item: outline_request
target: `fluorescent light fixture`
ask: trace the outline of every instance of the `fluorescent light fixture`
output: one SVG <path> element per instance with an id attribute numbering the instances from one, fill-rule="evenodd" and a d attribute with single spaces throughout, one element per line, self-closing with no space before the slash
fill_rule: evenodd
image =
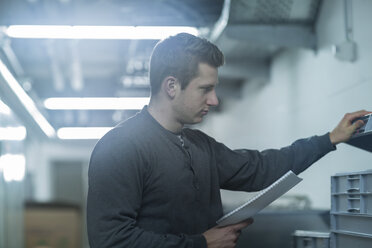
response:
<path id="1" fill-rule="evenodd" d="M 1 114 L 10 115 L 11 113 L 11 111 L 9 107 L 4 103 L 0 100 L 0 112 Z"/>
<path id="2" fill-rule="evenodd" d="M 31 38 L 54 39 L 156 39 L 163 39 L 169 36 L 184 32 L 189 33 L 194 35 L 198 35 L 198 29 L 194 27 L 180 26 L 75 26 L 53 25 L 12 25 L 5 29 L 5 32 L 8 36 L 14 38 Z"/>
<path id="3" fill-rule="evenodd" d="M 24 126 L 20 126 L 18 127 L 0 127 L 0 140 L 13 140 L 20 141 L 25 139 L 27 134 L 26 128 Z"/>
<path id="4" fill-rule="evenodd" d="M 113 128 L 111 127 L 65 127 L 57 130 L 57 134 L 58 138 L 63 139 L 99 139 L 104 135 L 110 130 Z"/>
<path id="5" fill-rule="evenodd" d="M 138 110 L 142 108 L 149 103 L 149 97 L 111 97 L 88 98 L 90 97 L 82 98 L 49 98 L 44 101 L 44 105 L 47 109 L 56 110 L 67 110 L 65 109 L 74 110 Z"/>
<path id="6" fill-rule="evenodd" d="M 55 135 L 55 131 L 54 129 L 45 118 L 38 110 L 34 102 L 33 101 L 27 94 L 20 85 L 15 78 L 8 69 L 4 63 L 3 63 L 0 58 L 0 73 L 14 93 L 15 93 L 17 97 L 36 122 L 40 127 L 45 134 L 49 137 L 53 137 Z"/>
<path id="7" fill-rule="evenodd" d="M 0 156 L 0 168 L 3 172 L 3 176 L 5 181 L 9 182 L 14 181 L 22 181 L 25 175 L 25 159 L 24 155 L 18 154 L 6 154 L 2 156 Z"/>

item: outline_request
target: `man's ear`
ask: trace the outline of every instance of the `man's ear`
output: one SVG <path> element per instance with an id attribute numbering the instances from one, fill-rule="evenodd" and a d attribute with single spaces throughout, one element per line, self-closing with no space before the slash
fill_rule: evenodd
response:
<path id="1" fill-rule="evenodd" d="M 171 76 L 169 76 L 165 78 L 163 82 L 164 89 L 168 96 L 173 99 L 175 96 L 177 91 L 180 86 L 179 87 L 179 82 L 176 77 Z"/>

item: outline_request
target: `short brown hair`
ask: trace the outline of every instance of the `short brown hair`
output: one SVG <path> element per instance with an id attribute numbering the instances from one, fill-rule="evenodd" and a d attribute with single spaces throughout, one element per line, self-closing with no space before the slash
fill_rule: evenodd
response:
<path id="1" fill-rule="evenodd" d="M 157 43 L 152 53 L 150 60 L 150 69 L 149 74 L 151 89 L 151 93 L 154 95 L 158 93 L 162 82 L 167 76 L 175 76 L 180 82 L 183 90 L 198 73 L 198 66 L 200 62 L 209 64 L 209 65 L 217 68 L 225 63 L 223 54 L 218 47 L 207 40 L 187 33 L 181 33 L 174 36 L 171 36 Z"/>

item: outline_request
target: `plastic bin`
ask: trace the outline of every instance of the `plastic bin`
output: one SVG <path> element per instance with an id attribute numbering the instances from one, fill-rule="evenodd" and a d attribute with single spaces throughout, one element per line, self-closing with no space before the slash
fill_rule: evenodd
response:
<path id="1" fill-rule="evenodd" d="M 295 248 L 330 248 L 329 244 L 330 234 L 329 232 L 306 231 L 301 230 L 297 230 L 293 233 L 292 238 L 293 238 L 292 247 Z"/>
<path id="2" fill-rule="evenodd" d="M 342 231 L 358 233 L 362 234 L 371 235 L 372 237 L 372 215 L 362 215 L 352 214 L 354 215 L 346 214 L 332 214 L 331 217 L 331 230 L 334 231 Z"/>
<path id="3" fill-rule="evenodd" d="M 331 213 L 344 213 L 367 214 L 372 215 L 372 169 L 367 171 L 347 173 L 340 173 L 335 175 L 331 177 Z"/>
<path id="4" fill-rule="evenodd" d="M 331 232 L 330 243 L 330 247 L 333 248 L 371 248 L 372 246 L 372 235 L 365 235 L 349 232 L 343 232 L 337 231 L 339 232 Z"/>
<path id="5" fill-rule="evenodd" d="M 372 170 L 367 171 L 347 173 L 340 173 L 331 177 L 331 225 L 330 248 L 372 248 Z"/>
<path id="6" fill-rule="evenodd" d="M 371 170 L 366 171 L 349 173 L 343 173 L 335 174 L 337 175 L 331 177 L 331 193 L 333 194 L 346 193 L 372 193 L 372 170 Z"/>
<path id="7" fill-rule="evenodd" d="M 363 193 L 357 194 L 359 193 L 349 194 L 344 194 L 340 193 L 342 194 L 332 194 L 331 211 L 333 213 L 349 213 L 364 214 L 368 214 L 372 215 L 372 193 Z"/>

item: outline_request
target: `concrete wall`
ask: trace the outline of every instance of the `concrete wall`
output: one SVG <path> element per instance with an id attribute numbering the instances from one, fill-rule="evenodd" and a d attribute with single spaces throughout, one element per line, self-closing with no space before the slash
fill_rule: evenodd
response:
<path id="1" fill-rule="evenodd" d="M 201 127 L 202 130 L 233 148 L 250 148 L 254 149 L 277 148 L 287 145 L 298 138 L 310 136 L 316 134 L 323 134 L 333 129 L 341 119 L 345 113 L 361 109 L 372 109 L 372 14 L 372 1 L 366 0 L 354 0 L 352 9 L 354 33 L 354 39 L 357 44 L 358 59 L 352 63 L 338 60 L 331 52 L 332 45 L 339 44 L 345 41 L 343 1 L 335 0 L 325 0 L 322 6 L 316 27 L 316 31 L 318 39 L 318 47 L 316 51 L 300 49 L 292 49 L 284 51 L 272 60 L 270 82 L 247 82 L 244 87 L 242 99 L 236 99 L 229 101 L 223 114 L 211 116 Z M 310 196 L 313 208 L 330 208 L 330 176 L 340 172 L 360 171 L 372 168 L 372 153 L 357 149 L 341 143 L 336 151 L 326 156 L 302 174 L 304 181 L 289 193 Z"/>
<path id="2" fill-rule="evenodd" d="M 90 156 L 94 146 L 94 142 L 89 143 L 87 142 L 84 146 L 80 143 L 68 142 L 64 143 L 47 141 L 43 142 L 33 140 L 29 140 L 26 147 L 27 169 L 31 176 L 33 188 L 32 199 L 37 201 L 44 202 L 55 200 L 54 197 L 52 177 L 52 164 L 56 161 L 72 161 L 76 162 L 79 161 L 87 166 L 89 162 Z M 82 182 L 86 185 L 87 185 L 87 182 Z M 86 178 L 82 178 L 82 180 L 86 180 Z"/>

